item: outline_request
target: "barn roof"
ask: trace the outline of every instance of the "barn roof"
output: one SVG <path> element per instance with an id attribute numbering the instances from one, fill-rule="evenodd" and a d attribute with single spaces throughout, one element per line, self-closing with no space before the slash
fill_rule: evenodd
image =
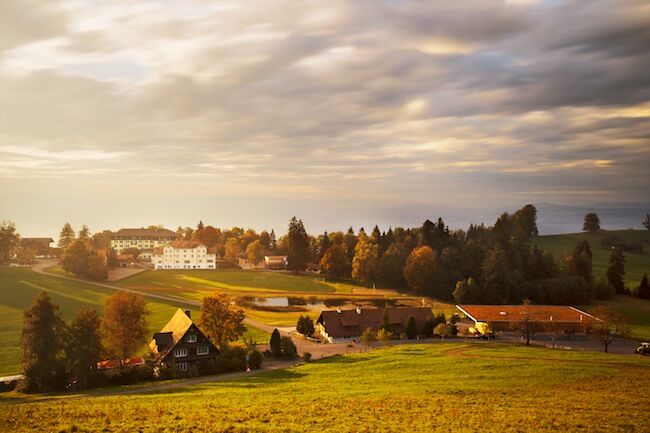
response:
<path id="1" fill-rule="evenodd" d="M 457 305 L 458 309 L 475 322 L 518 322 L 527 316 L 530 320 L 542 322 L 579 323 L 594 321 L 598 319 L 588 313 L 571 306 L 528 305 Z"/>
<path id="2" fill-rule="evenodd" d="M 381 324 L 385 308 L 357 308 L 348 310 L 328 310 L 322 311 L 316 322 L 324 325 L 326 332 L 333 337 L 359 336 L 367 328 L 377 329 Z M 394 325 L 399 324 L 405 324 L 410 316 L 414 317 L 417 323 L 421 324 L 432 316 L 432 312 L 430 308 L 418 307 L 394 307 L 388 309 L 388 315 L 390 324 Z"/>

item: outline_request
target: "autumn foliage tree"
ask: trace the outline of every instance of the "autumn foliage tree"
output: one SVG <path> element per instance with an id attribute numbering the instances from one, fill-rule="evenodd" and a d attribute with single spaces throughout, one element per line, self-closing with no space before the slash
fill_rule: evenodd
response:
<path id="1" fill-rule="evenodd" d="M 132 358 L 149 338 L 146 304 L 144 298 L 140 295 L 123 291 L 119 291 L 107 298 L 105 302 L 104 314 L 102 319 L 100 328 L 102 337 L 102 342 L 107 355 L 122 362 L 128 358 Z"/>
<path id="2" fill-rule="evenodd" d="M 627 318 L 620 312 L 604 306 L 597 306 L 590 310 L 591 314 L 598 319 L 591 322 L 586 329 L 588 335 L 599 341 L 604 347 L 604 352 L 607 353 L 609 345 L 617 338 L 623 338 L 629 336 L 629 326 Z"/>
<path id="3" fill-rule="evenodd" d="M 433 284 L 434 271 L 437 265 L 436 258 L 436 253 L 428 246 L 424 245 L 414 249 L 408 257 L 404 269 L 404 275 L 410 287 L 420 293 L 425 293 Z"/>
<path id="4" fill-rule="evenodd" d="M 211 296 L 203 298 L 201 306 L 201 313 L 199 321 L 199 326 L 216 346 L 221 349 L 225 349 L 231 341 L 237 340 L 247 330 L 243 322 L 245 315 L 242 309 L 231 305 L 229 296 L 221 294 L 216 294 Z"/>
<path id="5" fill-rule="evenodd" d="M 349 273 L 350 265 L 345 248 L 342 244 L 336 243 L 328 248 L 320 262 L 321 267 L 325 273 L 337 279 L 341 278 Z"/>
<path id="6" fill-rule="evenodd" d="M 21 338 L 22 362 L 24 377 L 24 387 L 27 392 L 46 391 L 60 389 L 65 385 L 65 354 L 66 326 L 58 311 L 60 307 L 52 302 L 47 292 L 42 291 L 35 298 L 30 308 L 24 312 Z"/>
<path id="7" fill-rule="evenodd" d="M 101 356 L 102 350 L 100 328 L 101 321 L 97 312 L 91 309 L 86 308 L 79 310 L 69 327 L 69 335 L 65 347 L 66 359 L 70 376 L 77 384 L 77 388 L 84 389 L 87 387 L 89 374 L 97 369 L 97 362 L 101 360 Z"/>
<path id="8" fill-rule="evenodd" d="M 358 241 L 355 247 L 355 254 L 352 263 L 352 277 L 363 282 L 372 282 L 376 279 L 378 256 L 378 245 L 372 242 L 364 232 L 358 237 Z"/>
<path id="9" fill-rule="evenodd" d="M 249 260 L 256 264 L 257 264 L 264 260 L 264 248 L 260 240 L 255 240 L 249 244 L 246 249 L 246 255 Z"/>

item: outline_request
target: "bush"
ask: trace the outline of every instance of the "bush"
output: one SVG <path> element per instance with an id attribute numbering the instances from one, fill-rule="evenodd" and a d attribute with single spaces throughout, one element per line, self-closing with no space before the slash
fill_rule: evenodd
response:
<path id="1" fill-rule="evenodd" d="M 306 363 L 310 362 L 311 358 L 312 358 L 312 354 L 310 352 L 306 352 L 303 354 L 303 358 Z"/>
<path id="2" fill-rule="evenodd" d="M 249 358 L 249 364 L 251 369 L 260 369 L 264 358 L 263 354 L 259 351 L 258 350 L 254 350 L 250 353 Z"/>
<path id="3" fill-rule="evenodd" d="M 247 368 L 246 356 L 246 352 L 244 348 L 237 346 L 230 346 L 223 350 L 219 356 L 215 360 L 216 367 L 214 373 L 221 373 L 237 371 L 243 371 Z"/>

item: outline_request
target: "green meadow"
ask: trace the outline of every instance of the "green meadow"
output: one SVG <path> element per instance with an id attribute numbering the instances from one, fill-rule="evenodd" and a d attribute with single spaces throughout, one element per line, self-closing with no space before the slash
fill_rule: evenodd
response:
<path id="1" fill-rule="evenodd" d="M 0 268 L 0 340 L 3 344 L 3 348 L 0 352 L 0 376 L 19 373 L 21 369 L 20 364 L 20 335 L 22 327 L 23 311 L 30 306 L 35 295 L 43 289 L 49 293 L 53 301 L 59 305 L 63 317 L 67 320 L 72 319 L 78 310 L 83 307 L 93 308 L 98 311 L 102 311 L 104 300 L 114 292 L 88 283 L 63 279 L 36 273 L 27 268 Z M 188 308 L 185 306 L 159 300 L 155 301 L 147 300 L 147 305 L 150 312 L 149 319 L 150 330 L 152 334 L 160 330 L 172 316 L 178 307 Z M 250 329 L 245 338 L 251 337 L 258 342 L 268 342 L 268 333 L 255 329 Z M 190 307 L 195 317 L 198 317 L 198 310 L 194 307 Z"/>
<path id="2" fill-rule="evenodd" d="M 90 394 L 38 401 L 12 393 L 0 396 L 0 430 L 15 432 L 42 431 L 67 432 L 204 432 L 474 432 L 648 432 L 650 396 L 646 385 L 650 377 L 650 359 L 645 358 L 597 353 L 555 351 L 548 349 L 500 344 L 468 343 L 407 345 L 380 349 L 365 353 L 334 357 L 286 369 L 266 372 L 242 378 L 162 390 L 142 389 L 131 395 L 98 396 Z"/>
<path id="3" fill-rule="evenodd" d="M 610 249 L 600 244 L 602 240 L 609 237 L 615 237 L 627 242 L 640 242 L 644 247 L 643 255 L 630 252 L 625 253 L 626 262 L 625 266 L 627 286 L 634 290 L 638 285 L 644 273 L 650 273 L 650 230 L 617 230 L 615 231 L 605 231 L 593 234 L 587 233 L 582 233 L 542 236 L 538 237 L 535 242 L 541 249 L 549 251 L 560 261 L 562 255 L 570 255 L 578 241 L 585 239 L 589 242 L 593 256 L 593 272 L 595 277 L 605 277 L 609 262 Z"/>

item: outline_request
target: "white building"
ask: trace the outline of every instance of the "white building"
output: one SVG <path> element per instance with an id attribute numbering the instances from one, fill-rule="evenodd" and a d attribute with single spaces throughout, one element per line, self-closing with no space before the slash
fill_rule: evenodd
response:
<path id="1" fill-rule="evenodd" d="M 163 229 L 152 230 L 141 228 L 122 228 L 111 236 L 111 247 L 115 250 L 117 254 L 121 254 L 125 249 L 132 248 L 138 248 L 141 252 L 139 257 L 142 259 L 151 259 L 151 252 L 154 248 L 163 246 L 177 239 L 177 234 L 171 230 Z"/>
<path id="2" fill-rule="evenodd" d="M 152 256 L 152 263 L 155 269 L 216 269 L 216 253 L 210 250 L 203 244 L 193 241 L 175 241 L 163 247 L 154 248 Z"/>

